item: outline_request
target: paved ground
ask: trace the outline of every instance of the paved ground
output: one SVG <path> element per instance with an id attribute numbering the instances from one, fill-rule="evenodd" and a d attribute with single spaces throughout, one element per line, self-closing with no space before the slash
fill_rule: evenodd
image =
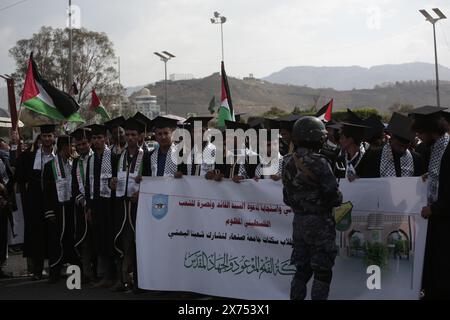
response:
<path id="1" fill-rule="evenodd" d="M 109 289 L 99 288 L 92 288 L 88 285 L 84 286 L 79 290 L 71 290 L 67 289 L 65 278 L 56 284 L 47 284 L 47 279 L 36 281 L 32 281 L 30 277 L 26 274 L 26 261 L 21 254 L 10 255 L 8 259 L 7 264 L 3 269 L 5 273 L 14 276 L 8 279 L 0 279 L 0 300 L 17 299 L 40 299 L 85 300 L 182 300 L 194 300 L 211 299 L 211 297 L 190 293 L 152 291 L 148 291 L 138 294 L 131 292 L 122 293 L 114 292 Z"/>

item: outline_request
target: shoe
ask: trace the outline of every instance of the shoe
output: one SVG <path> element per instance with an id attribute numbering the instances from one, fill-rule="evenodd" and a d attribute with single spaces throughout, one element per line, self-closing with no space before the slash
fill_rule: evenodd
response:
<path id="1" fill-rule="evenodd" d="M 111 291 L 116 292 L 122 292 L 126 291 L 126 288 L 124 283 L 120 281 L 118 281 L 115 285 L 111 287 Z"/>
<path id="2" fill-rule="evenodd" d="M 42 276 L 43 278 L 42 274 L 37 274 L 39 275 L 33 275 L 32 277 L 32 281 L 37 281 L 42 280 Z"/>
<path id="3" fill-rule="evenodd" d="M 106 279 L 102 279 L 101 281 L 97 283 L 92 286 L 94 288 L 111 288 L 109 287 L 113 286 L 113 282 L 110 280 Z"/>

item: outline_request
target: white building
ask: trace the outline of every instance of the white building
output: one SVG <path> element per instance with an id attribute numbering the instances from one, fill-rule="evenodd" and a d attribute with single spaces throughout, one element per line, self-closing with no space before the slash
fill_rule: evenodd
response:
<path id="1" fill-rule="evenodd" d="M 150 90 L 146 88 L 142 88 L 138 95 L 133 98 L 133 103 L 137 111 L 142 113 L 149 118 L 152 119 L 158 116 L 161 112 L 160 107 L 157 103 L 157 97 L 151 94 Z"/>

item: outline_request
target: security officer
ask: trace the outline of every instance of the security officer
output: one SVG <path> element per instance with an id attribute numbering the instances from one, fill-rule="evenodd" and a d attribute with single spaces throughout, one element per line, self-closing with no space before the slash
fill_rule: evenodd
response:
<path id="1" fill-rule="evenodd" d="M 294 213 L 293 228 L 293 250 L 291 258 L 291 264 L 295 265 L 297 270 L 292 281 L 290 295 L 292 300 L 304 300 L 307 293 L 306 285 L 314 274 L 314 280 L 312 285 L 311 296 L 312 300 L 324 300 L 328 298 L 329 290 L 332 277 L 332 270 L 337 252 L 335 244 L 336 233 L 334 219 L 332 215 L 332 209 L 342 203 L 342 195 L 338 189 L 338 185 L 328 160 L 318 152 L 325 140 L 327 132 L 324 125 L 318 118 L 309 116 L 297 120 L 292 130 L 292 140 L 295 146 L 295 152 L 287 156 L 282 174 L 284 202 L 291 207 Z"/>

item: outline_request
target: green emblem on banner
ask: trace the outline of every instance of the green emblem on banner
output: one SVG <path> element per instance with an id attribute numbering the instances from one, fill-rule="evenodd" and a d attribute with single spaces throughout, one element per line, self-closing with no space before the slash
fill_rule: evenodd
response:
<path id="1" fill-rule="evenodd" d="M 347 202 L 342 204 L 338 207 L 333 208 L 333 215 L 335 219 L 336 225 L 336 230 L 343 232 L 343 231 L 347 231 L 350 227 L 352 223 L 351 215 L 353 207 L 353 205 L 351 202 Z"/>

